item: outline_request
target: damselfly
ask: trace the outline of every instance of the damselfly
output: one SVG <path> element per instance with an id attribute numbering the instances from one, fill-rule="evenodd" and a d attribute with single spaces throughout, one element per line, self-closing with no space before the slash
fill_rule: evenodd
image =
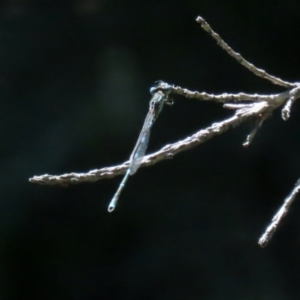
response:
<path id="1" fill-rule="evenodd" d="M 143 126 L 137 141 L 129 160 L 129 166 L 122 181 L 119 186 L 119 187 L 111 201 L 108 207 L 108 211 L 112 212 L 115 208 L 120 195 L 130 175 L 135 174 L 141 164 L 147 148 L 149 140 L 151 128 L 163 108 L 164 104 L 172 105 L 173 103 L 168 97 L 171 87 L 160 81 L 155 84 L 157 85 L 150 89 L 150 93 L 153 94 L 149 104 L 149 110 L 144 122 Z"/>

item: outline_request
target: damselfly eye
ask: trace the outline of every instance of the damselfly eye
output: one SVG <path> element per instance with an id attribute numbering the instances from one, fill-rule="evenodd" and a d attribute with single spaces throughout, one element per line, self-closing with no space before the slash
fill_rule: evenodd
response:
<path id="1" fill-rule="evenodd" d="M 156 91 L 156 87 L 151 87 L 150 90 L 151 95 L 152 94 Z"/>

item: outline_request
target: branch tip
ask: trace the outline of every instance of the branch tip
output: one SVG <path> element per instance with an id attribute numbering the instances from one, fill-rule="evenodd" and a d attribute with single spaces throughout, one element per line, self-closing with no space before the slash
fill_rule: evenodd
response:
<path id="1" fill-rule="evenodd" d="M 261 247 L 265 247 L 270 241 L 272 237 L 276 231 L 280 223 L 284 217 L 288 212 L 291 205 L 295 199 L 300 190 L 300 179 L 298 179 L 296 183 L 294 188 L 290 194 L 285 200 L 283 204 L 278 211 L 274 216 L 271 221 L 271 223 L 267 228 L 265 232 L 259 240 L 258 243 Z"/>
<path id="2" fill-rule="evenodd" d="M 243 56 L 236 52 L 221 38 L 219 34 L 217 34 L 205 20 L 200 16 L 199 15 L 196 19 L 196 20 L 201 26 L 212 38 L 216 40 L 217 44 L 239 63 L 250 71 L 255 75 L 262 78 L 270 81 L 274 84 L 282 86 L 286 88 L 292 88 L 296 86 L 298 84 L 288 82 L 283 80 L 268 73 L 264 70 L 257 67 L 253 64 L 247 61 Z"/>

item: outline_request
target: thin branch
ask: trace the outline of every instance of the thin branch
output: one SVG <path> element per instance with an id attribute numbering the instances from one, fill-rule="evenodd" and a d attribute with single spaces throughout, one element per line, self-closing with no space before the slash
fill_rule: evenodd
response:
<path id="1" fill-rule="evenodd" d="M 291 109 L 293 104 L 299 97 L 300 91 L 300 87 L 295 87 L 290 93 L 291 96 L 290 97 L 286 103 L 282 111 L 282 116 L 283 120 L 287 121 L 290 117 Z"/>
<path id="2" fill-rule="evenodd" d="M 286 102 L 282 112 L 282 117 L 285 121 L 289 117 L 292 104 L 298 99 L 300 98 L 300 86 L 297 85 L 293 88 L 285 92 L 278 94 L 263 95 L 259 94 L 250 94 L 242 93 L 232 94 L 224 93 L 219 95 L 209 94 L 205 92 L 191 91 L 185 88 L 178 86 L 170 85 L 163 82 L 161 83 L 167 87 L 170 94 L 175 94 L 199 100 L 221 102 L 221 103 L 233 101 L 234 102 L 252 101 L 252 103 L 225 103 L 222 107 L 229 109 L 237 109 L 245 107 L 251 107 L 255 102 L 259 101 L 263 101 L 267 102 L 271 105 L 279 106 Z"/>
<path id="3" fill-rule="evenodd" d="M 292 98 L 289 98 L 287 102 L 286 103 L 286 104 L 282 110 L 282 119 L 286 121 L 290 118 L 291 109 L 293 104 L 295 100 L 294 101 L 294 97 L 290 97 Z"/>
<path id="4" fill-rule="evenodd" d="M 291 205 L 295 199 L 300 190 L 300 179 L 299 179 L 296 184 L 294 188 L 290 194 L 285 200 L 283 204 L 276 214 L 273 218 L 271 223 L 267 228 L 265 232 L 259 240 L 258 244 L 262 247 L 263 247 L 267 246 L 273 235 L 277 229 L 281 221 L 288 212 L 289 209 Z"/>
<path id="5" fill-rule="evenodd" d="M 222 103 L 230 101 L 236 102 L 245 101 L 252 101 L 256 102 L 260 101 L 273 102 L 282 94 L 272 94 L 268 95 L 254 94 L 250 94 L 242 93 L 232 94 L 224 93 L 219 95 L 211 94 L 205 92 L 191 91 L 185 88 L 183 88 L 179 86 L 175 86 L 169 85 L 170 92 L 171 94 L 175 94 L 183 96 L 187 98 L 191 98 L 200 100 L 209 101 L 221 102 Z"/>
<path id="6" fill-rule="evenodd" d="M 221 122 L 215 123 L 209 127 L 200 131 L 185 139 L 172 144 L 167 145 L 160 150 L 144 157 L 142 162 L 141 167 L 145 167 L 153 165 L 163 160 L 172 158 L 180 152 L 185 151 L 205 142 L 210 139 L 225 132 L 230 128 L 237 126 L 251 118 L 257 117 L 261 114 L 263 114 L 270 110 L 274 110 L 279 105 L 271 105 L 265 101 L 254 103 L 250 108 L 243 108 L 236 111 L 235 115 Z M 124 173 L 127 170 L 129 162 L 127 161 L 121 165 L 105 168 L 93 170 L 87 173 L 72 173 L 60 175 L 49 175 L 47 174 L 39 176 L 35 176 L 29 179 L 30 182 L 45 185 L 61 185 L 76 184 L 86 182 L 94 182 L 101 179 L 107 178 L 111 178 Z"/>
<path id="7" fill-rule="evenodd" d="M 223 106 L 224 108 L 232 110 L 235 110 L 243 108 L 249 108 L 253 107 L 253 103 L 225 103 Z"/>
<path id="8" fill-rule="evenodd" d="M 263 122 L 263 120 L 259 120 L 261 121 L 259 122 L 258 123 L 250 133 L 247 137 L 245 142 L 243 144 L 244 147 L 248 147 L 252 142 L 256 134 L 261 126 Z"/>
<path id="9" fill-rule="evenodd" d="M 260 118 L 257 119 L 256 124 L 254 128 L 247 137 L 245 142 L 243 144 L 244 147 L 247 147 L 251 144 L 259 129 L 261 127 L 263 123 L 267 118 L 271 116 L 271 114 L 272 113 L 268 112 L 264 114 L 262 114 L 261 113 Z"/>
<path id="10" fill-rule="evenodd" d="M 198 16 L 196 20 L 206 32 L 214 38 L 220 46 L 221 47 L 231 56 L 238 61 L 238 62 L 249 70 L 257 76 L 270 81 L 274 84 L 289 88 L 295 87 L 298 83 L 292 83 L 285 81 L 284 81 L 279 78 L 269 74 L 264 70 L 258 68 L 249 62 L 238 53 L 233 50 L 217 33 L 213 31 L 213 30 L 210 26 L 202 17 Z"/>

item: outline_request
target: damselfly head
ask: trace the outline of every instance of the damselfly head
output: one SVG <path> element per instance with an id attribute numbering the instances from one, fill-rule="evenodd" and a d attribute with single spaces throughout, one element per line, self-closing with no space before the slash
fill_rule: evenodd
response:
<path id="1" fill-rule="evenodd" d="M 170 87 L 170 85 L 166 83 L 161 80 L 159 80 L 154 83 L 153 87 L 150 88 L 150 92 L 152 95 L 159 90 L 160 90 L 165 94 L 169 94 L 170 92 L 171 85 Z"/>

